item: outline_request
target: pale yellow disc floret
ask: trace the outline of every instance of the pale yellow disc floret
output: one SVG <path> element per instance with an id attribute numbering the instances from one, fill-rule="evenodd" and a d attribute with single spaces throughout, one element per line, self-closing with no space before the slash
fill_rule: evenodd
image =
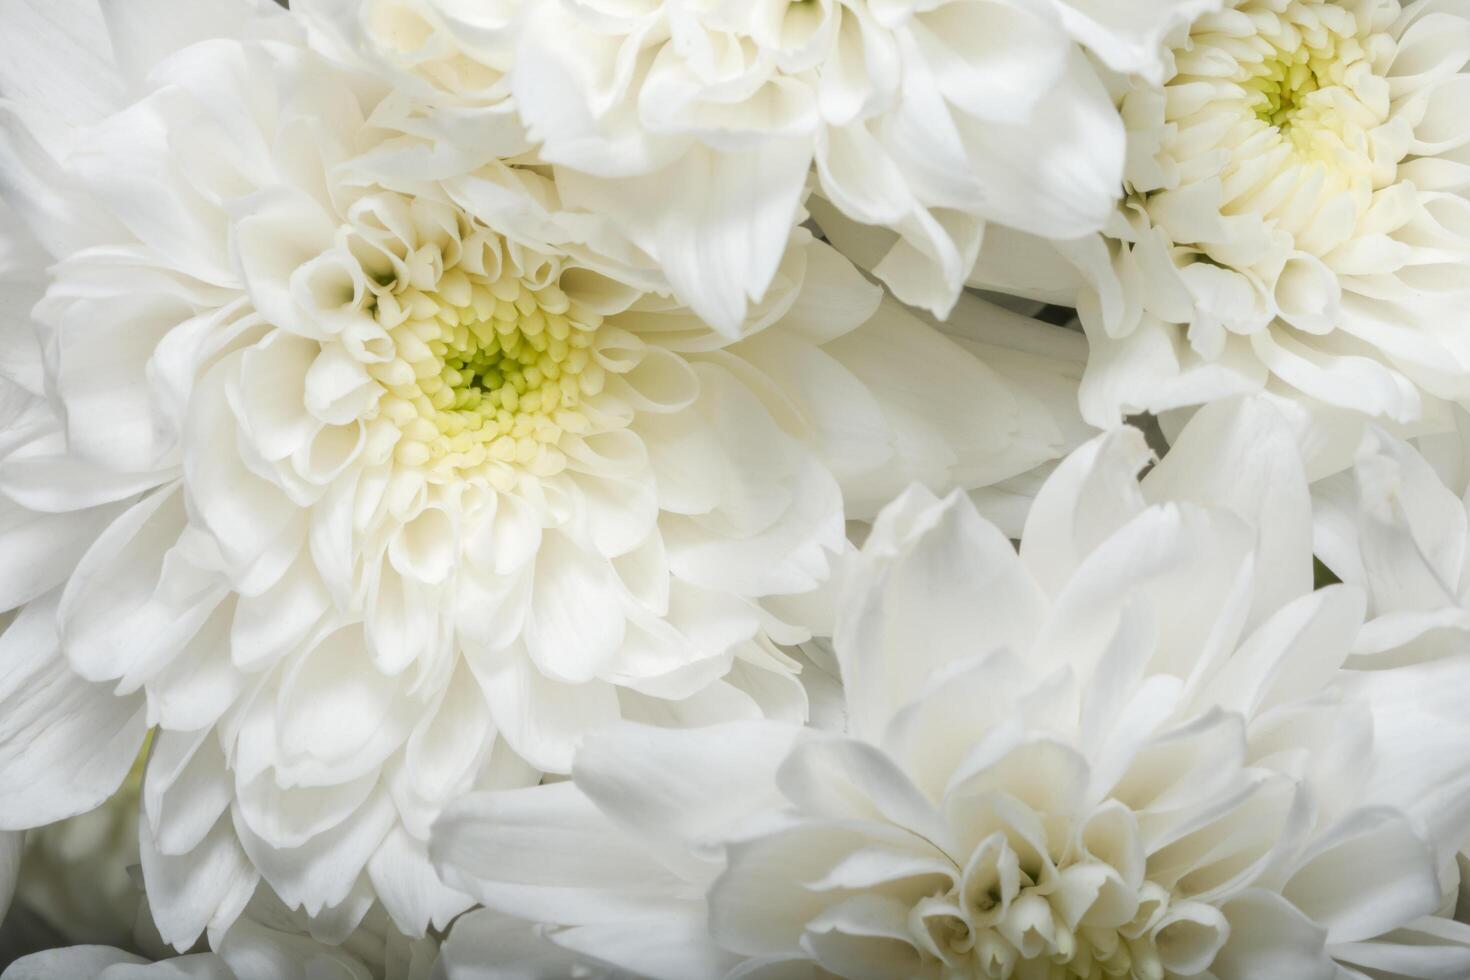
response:
<path id="1" fill-rule="evenodd" d="M 1220 179 L 1222 216 L 1253 214 L 1295 237 L 1296 247 L 1315 252 L 1327 251 L 1371 204 L 1373 192 L 1394 183 L 1401 149 L 1384 135 L 1391 113 L 1388 83 L 1382 75 L 1396 48 L 1392 39 L 1373 24 L 1371 15 L 1328 0 L 1244 0 L 1234 6 L 1198 19 L 1186 44 L 1175 51 L 1177 73 L 1166 86 L 1167 153 L 1177 161 L 1184 183 Z M 1215 256 L 1230 265 L 1230 256 Z"/>
<path id="2" fill-rule="evenodd" d="M 385 390 L 378 411 L 400 429 L 394 458 L 400 465 L 419 468 L 431 479 L 441 481 L 479 477 L 500 486 L 519 469 L 544 478 L 563 471 L 567 462 L 560 445 L 564 433 L 584 434 L 591 428 L 581 403 L 602 390 L 606 374 L 592 353 L 602 318 L 574 307 L 557 285 L 533 287 L 508 270 L 495 280 L 454 266 L 445 270 L 432 290 L 410 289 L 378 296 L 373 313 L 393 341 L 396 356 L 369 369 Z"/>

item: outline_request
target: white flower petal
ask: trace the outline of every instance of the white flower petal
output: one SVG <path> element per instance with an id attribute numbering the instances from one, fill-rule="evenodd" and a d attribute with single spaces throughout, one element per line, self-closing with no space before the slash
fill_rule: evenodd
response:
<path id="1" fill-rule="evenodd" d="M 1470 968 L 1470 925 L 1435 917 L 1426 917 L 1376 941 L 1334 944 L 1333 953 L 1335 957 L 1355 966 L 1402 977 L 1423 977 L 1427 980 L 1452 980 Z"/>
<path id="2" fill-rule="evenodd" d="M 33 512 L 14 503 L 4 496 L 0 496 L 0 544 L 7 558 L 0 570 L 0 608 L 13 609 L 57 587 L 72 570 L 98 533 L 112 520 L 116 513 L 114 508 L 100 508 L 80 513 L 45 514 Z"/>
<path id="3" fill-rule="evenodd" d="M 609 562 L 598 554 L 588 553 L 560 534 L 545 537 L 539 550 L 529 618 L 525 634 L 525 645 L 538 670 L 553 681 L 575 684 L 590 681 L 621 645 L 627 624 L 622 590 Z"/>
<path id="4" fill-rule="evenodd" d="M 799 729 L 770 722 L 737 722 L 685 732 L 626 724 L 589 738 L 578 753 L 572 775 L 593 804 L 616 804 L 626 832 L 653 839 L 676 855 L 679 846 L 692 847 L 738 821 L 742 815 L 777 803 L 776 770 Z M 696 782 L 687 778 L 694 771 L 707 777 Z M 639 760 L 635 766 L 626 765 L 629 759 Z"/>
<path id="5" fill-rule="evenodd" d="M 361 917 L 372 900 L 361 901 L 353 892 L 370 859 L 393 826 L 394 814 L 386 793 L 379 792 L 332 833 L 320 835 L 297 848 L 278 849 L 259 839 L 238 819 L 233 822 L 239 844 L 248 858 L 245 867 L 256 869 L 288 906 L 303 906 L 308 914 L 315 916 L 341 905 L 349 920 Z M 350 933 L 356 922 L 350 921 L 340 926 L 338 932 Z"/>
<path id="6" fill-rule="evenodd" d="M 521 790 L 464 796 L 447 810 L 436 829 L 430 855 L 447 884 L 468 892 L 483 904 L 508 913 L 577 924 L 617 921 L 622 917 L 667 914 L 681 904 L 662 897 L 672 877 L 647 850 L 618 833 L 569 782 Z"/>
<path id="7" fill-rule="evenodd" d="M 1212 972 L 1223 980 L 1251 980 L 1264 976 L 1285 976 L 1300 977 L 1304 980 L 1328 980 L 1337 975 L 1337 968 L 1324 953 L 1326 932 L 1279 896 L 1252 889 L 1224 908 L 1231 927 L 1231 938 L 1212 965 Z"/>
<path id="8" fill-rule="evenodd" d="M 50 949 L 28 955 L 16 960 L 6 972 L 11 975 L 11 980 L 65 980 L 85 976 L 108 980 L 120 974 L 116 967 L 141 967 L 147 962 L 143 957 L 112 947 L 90 945 Z M 198 980 L 220 980 L 202 973 Z M 190 980 L 195 980 L 195 974 L 183 974 Z"/>
<path id="9" fill-rule="evenodd" d="M 1433 912 L 1440 903 L 1440 889 L 1433 853 L 1403 815 L 1390 812 L 1363 811 L 1326 835 L 1284 886 L 1281 894 L 1328 931 L 1328 942 L 1352 942 L 1376 936 Z M 1372 901 L 1365 901 L 1356 883 L 1370 879 L 1377 883 Z"/>
<path id="10" fill-rule="evenodd" d="M 534 924 L 487 909 L 478 909 L 459 918 L 442 948 L 439 962 L 446 975 L 457 980 L 477 980 L 493 976 L 498 980 L 561 980 L 577 969 L 597 969 L 576 954 L 563 949 L 550 939 Z M 488 949 L 497 950 L 494 965 L 487 968 L 483 952 Z M 589 972 L 588 977 L 597 980 L 609 980 L 610 976 Z"/>
<path id="11" fill-rule="evenodd" d="M 1055 593 L 1074 571 L 1082 557 L 1142 511 L 1145 502 L 1135 480 L 1152 455 L 1140 431 L 1130 428 L 1121 428 L 1092 440 L 1064 459 L 1037 495 L 1021 536 L 1020 556 L 1033 577 L 1047 590 Z"/>
<path id="12" fill-rule="evenodd" d="M 1217 403 L 1200 410 L 1175 439 L 1172 448 L 1141 484 L 1149 501 L 1174 500 L 1224 506 L 1242 515 L 1256 528 L 1259 538 L 1256 577 L 1256 620 L 1311 589 L 1310 506 L 1300 452 L 1285 419 L 1267 403 L 1249 399 L 1240 404 Z"/>
<path id="13" fill-rule="evenodd" d="M 202 0 L 181 11 L 166 0 L 140 0 L 121 7 L 111 4 L 102 4 L 111 40 L 111 48 L 125 77 L 134 84 L 142 82 L 154 65 L 191 44 L 209 39 L 246 33 L 253 27 L 264 33 L 275 11 L 265 4 L 250 0 L 241 4 L 227 0 Z"/>
<path id="14" fill-rule="evenodd" d="M 369 862 L 368 871 L 379 898 L 400 929 L 411 934 L 419 929 L 419 923 L 428 922 L 441 929 L 474 903 L 468 895 L 449 888 L 442 884 L 430 864 L 426 846 L 408 835 L 400 826 L 391 832 Z"/>
<path id="15" fill-rule="evenodd" d="M 140 842 L 142 871 L 154 921 L 163 939 L 178 948 L 190 948 L 208 927 L 218 921 L 231 922 L 249 899 L 259 877 L 231 830 L 229 816 L 223 815 L 200 843 L 186 855 L 166 856 L 157 851 L 145 821 L 140 830 Z"/>
<path id="16" fill-rule="evenodd" d="M 285 759 L 330 767 L 349 765 L 360 772 L 383 758 L 405 738 L 412 710 L 397 680 L 364 662 L 360 631 L 346 627 L 331 634 L 297 659 L 283 678 L 277 704 L 280 749 Z"/>
<path id="17" fill-rule="evenodd" d="M 1005 537 L 978 517 L 968 500 L 956 494 L 939 503 L 912 489 L 881 515 L 870 538 L 870 559 L 853 570 L 835 642 L 846 683 L 846 696 L 852 731 L 876 741 L 895 712 L 917 693 L 928 674 L 942 663 L 927 657 L 947 657 L 956 646 L 968 647 L 976 654 L 992 649 L 1028 650 L 1041 621 L 1043 598 Z M 916 651 L 908 641 L 920 631 L 938 640 Z"/>
<path id="18" fill-rule="evenodd" d="M 0 635 L 0 719 L 0 769 L 4 775 L 0 797 L 0 829 L 13 830 L 46 824 L 93 809 L 116 792 L 141 748 L 146 728 L 141 696 L 118 697 L 105 685 L 90 683 L 75 673 L 62 655 L 55 627 L 58 596 L 54 593 L 25 607 Z"/>
<path id="19" fill-rule="evenodd" d="M 113 51 L 104 25 L 104 14 L 97 0 L 6 0 L 0 11 L 8 26 L 7 34 L 14 46 L 14 55 L 0 71 L 0 88 L 6 98 L 29 104 L 75 124 L 91 122 L 118 107 L 124 95 L 123 82 L 114 66 Z"/>
<path id="20" fill-rule="evenodd" d="M 567 685 L 544 676 L 521 648 L 513 647 L 487 657 L 473 657 L 470 661 L 499 730 L 515 752 L 540 769 L 556 772 L 568 771 L 575 749 L 584 735 L 604 728 L 619 718 L 618 695 L 612 686 L 599 680 Z"/>
<path id="21" fill-rule="evenodd" d="M 198 733 L 159 732 L 155 734 L 145 775 L 142 801 L 155 849 L 162 855 L 186 855 L 200 845 L 229 805 L 234 795 L 234 787 L 217 740 L 205 729 Z"/>
<path id="22" fill-rule="evenodd" d="M 582 952 L 600 962 L 610 963 L 637 976 L 645 976 L 659 980 L 687 980 L 724 977 L 736 958 L 709 942 L 704 924 L 693 908 L 680 915 L 667 913 L 658 920 L 641 922 L 633 926 L 623 923 L 605 925 L 595 924 L 572 927 L 558 934 L 555 941 L 565 949 Z"/>
<path id="23" fill-rule="evenodd" d="M 1142 0 L 1055 0 L 1053 4 L 1072 35 L 1097 55 L 1111 68 L 1122 73 L 1143 75 L 1156 83 L 1162 80 L 1161 44 L 1176 28 L 1220 7 L 1222 0 L 1168 0 L 1162 5 Z"/>
<path id="24" fill-rule="evenodd" d="M 801 809 L 830 820 L 882 820 L 908 830 L 941 849 L 954 853 L 950 831 L 944 825 L 932 801 L 925 799 L 903 771 L 880 750 L 859 740 L 813 736 L 798 741 L 782 764 L 776 778 L 783 794 Z"/>
<path id="25" fill-rule="evenodd" d="M 689 150 L 681 160 L 656 174 L 611 183 L 565 171 L 561 183 L 564 201 L 617 221 L 632 241 L 659 258 L 677 294 L 712 327 L 733 338 L 738 332 L 749 302 L 761 300 L 769 287 L 795 220 L 812 152 L 804 140 L 775 138 L 740 153 L 714 153 L 702 148 Z M 678 221 L 660 217 L 678 212 Z"/>

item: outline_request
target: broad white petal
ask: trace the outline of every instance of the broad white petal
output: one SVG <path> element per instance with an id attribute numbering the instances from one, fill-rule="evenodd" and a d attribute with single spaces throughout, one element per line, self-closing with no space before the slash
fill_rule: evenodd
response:
<path id="1" fill-rule="evenodd" d="M 14 830 L 43 825 L 91 810 L 109 798 L 124 780 L 142 745 L 147 726 L 142 695 L 116 696 L 108 685 L 90 683 L 75 673 L 61 652 L 55 624 L 59 595 L 53 593 L 26 606 L 0 635 L 0 785 L 0 830 Z"/>
<path id="2" fill-rule="evenodd" d="M 1257 622 L 1312 587 L 1311 508 L 1300 450 L 1286 421 L 1270 404 L 1258 399 L 1211 403 L 1198 412 L 1175 439 L 1169 451 L 1141 484 L 1148 501 L 1185 501 L 1227 507 L 1246 519 L 1257 530 L 1256 595 L 1251 622 Z"/>
<path id="3" fill-rule="evenodd" d="M 426 845 L 414 839 L 400 826 L 392 830 L 369 862 L 368 871 L 378 898 L 401 931 L 408 935 L 419 935 L 429 925 L 442 930 L 458 915 L 474 903 L 469 896 L 443 884 L 431 866 Z"/>
<path id="4" fill-rule="evenodd" d="M 235 837 L 228 815 L 223 815 L 196 848 L 185 855 L 169 856 L 158 853 L 146 820 L 139 826 L 142 872 L 154 921 L 164 941 L 182 949 L 190 948 L 208 927 L 227 927 L 239 914 L 255 889 L 259 876 Z"/>
<path id="5" fill-rule="evenodd" d="M 967 498 L 955 493 L 941 502 L 916 487 L 882 512 L 851 574 L 834 642 L 845 681 L 850 723 L 855 734 L 877 741 L 891 718 L 937 673 L 950 664 L 991 649 L 1009 649 L 1019 654 L 1029 651 L 1044 614 L 1044 598 L 1008 541 L 999 531 L 979 517 Z"/>
<path id="6" fill-rule="evenodd" d="M 1324 951 L 1326 932 L 1279 896 L 1269 892 L 1250 890 L 1226 905 L 1224 910 L 1231 927 L 1231 936 L 1211 967 L 1211 972 L 1222 980 L 1258 980 L 1265 977 L 1290 977 L 1305 980 L 1334 980 L 1338 971 Z"/>
<path id="7" fill-rule="evenodd" d="M 692 848 L 718 836 L 746 815 L 780 804 L 775 775 L 800 728 L 765 721 L 728 723 L 683 731 L 624 724 L 586 740 L 576 756 L 572 775 L 580 790 L 628 834 L 657 840 L 675 854 L 681 844 Z"/>
<path id="8" fill-rule="evenodd" d="M 1093 439 L 1063 460 L 1038 492 L 1021 536 L 1020 557 L 1037 582 L 1052 595 L 1058 593 L 1087 555 L 1107 537 L 1141 513 L 1146 503 L 1136 479 L 1152 455 L 1141 432 L 1128 426 Z"/>
<path id="9" fill-rule="evenodd" d="M 603 215 L 618 223 L 633 241 L 659 261 L 679 297 L 716 330 L 733 338 L 739 333 L 749 303 L 763 298 L 781 259 L 795 221 L 812 152 L 809 142 L 798 138 L 774 138 L 743 152 L 718 152 L 701 147 L 689 150 L 675 165 L 650 175 L 607 182 L 564 169 L 557 174 L 564 202 Z"/>
<path id="10" fill-rule="evenodd" d="M 1434 912 L 1440 903 L 1440 889 L 1434 852 L 1404 815 L 1388 811 L 1361 811 L 1327 833 L 1285 884 L 1281 894 L 1328 932 L 1329 943 L 1368 940 Z"/>
<path id="11" fill-rule="evenodd" d="M 0 4 L 0 17 L 7 25 L 7 46 L 12 52 L 0 69 L 0 96 L 27 104 L 47 115 L 74 125 L 84 125 L 115 109 L 125 97 L 125 86 L 114 64 L 113 49 L 106 32 L 102 6 L 94 0 L 7 0 Z"/>
<path id="12" fill-rule="evenodd" d="M 488 909 L 478 909 L 458 919 L 440 950 L 439 966 L 449 980 L 564 980 L 580 969 L 589 980 L 614 980 L 613 973 L 557 945 L 536 923 Z"/>
<path id="13" fill-rule="evenodd" d="M 553 772 L 569 772 L 576 747 L 586 734 L 605 728 L 620 717 L 616 690 L 604 681 L 594 680 L 579 684 L 565 684 L 544 676 L 519 645 L 492 654 L 472 656 L 470 661 L 498 729 L 516 753 L 538 768 Z"/>
<path id="14" fill-rule="evenodd" d="M 526 789 L 465 796 L 450 806 L 437 824 L 430 846 L 431 859 L 447 884 L 470 894 L 488 907 L 527 918 L 571 924 L 614 923 L 675 910 L 681 903 L 675 896 L 686 890 L 681 881 L 664 867 L 653 852 L 621 833 L 571 782 L 565 782 Z"/>

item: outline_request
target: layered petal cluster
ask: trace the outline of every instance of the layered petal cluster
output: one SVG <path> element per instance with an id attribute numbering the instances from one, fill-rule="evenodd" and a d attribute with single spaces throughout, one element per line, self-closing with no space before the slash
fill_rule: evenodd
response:
<path id="1" fill-rule="evenodd" d="M 1058 0 L 1032 2 L 825 0 L 755 0 L 749 3 L 585 0 L 489 5 L 490 14 L 456 0 L 354 4 L 311 0 L 305 8 L 371 52 L 441 74 L 452 53 L 454 78 L 508 79 L 509 92 L 539 157 L 554 165 L 568 203 L 610 221 L 659 263 L 680 298 L 727 335 L 738 331 L 748 305 L 765 297 L 812 174 L 835 219 L 880 228 L 876 272 L 903 301 L 947 314 L 975 258 L 986 222 L 998 222 L 1040 234 L 1070 237 L 1100 229 L 1117 197 L 1124 160 L 1124 131 L 1090 56 L 1119 71 L 1159 74 L 1157 41 L 1168 27 L 1217 5 L 1217 0 L 1105 5 Z M 514 37 L 509 69 L 498 42 Z"/>
<path id="2" fill-rule="evenodd" d="M 529 148 L 512 102 L 508 74 L 514 62 L 514 50 L 522 0 L 298 0 L 290 9 L 311 30 L 313 46 L 340 62 L 353 65 L 386 81 L 392 88 L 373 109 L 373 121 L 401 135 L 374 151 L 380 165 L 419 177 L 460 175 L 490 161 L 523 153 Z"/>
<path id="3" fill-rule="evenodd" d="M 0 169 L 17 291 L 3 326 L 6 425 L 0 446 L 0 608 L 13 610 L 0 645 L 0 832 L 38 825 L 91 809 L 114 792 L 150 727 L 156 730 L 143 787 L 141 869 L 163 938 L 181 948 L 226 929 L 264 878 L 288 907 L 305 909 L 322 938 L 345 937 L 378 900 L 406 934 L 445 924 L 471 901 L 436 880 L 424 850 L 430 826 L 446 803 L 469 789 L 522 786 L 567 767 L 580 737 L 624 717 L 662 726 L 807 714 L 798 661 L 781 649 L 830 628 L 828 585 L 847 548 L 843 521 L 866 518 L 907 481 L 976 488 L 1014 476 L 1056 455 L 1064 439 L 1041 392 L 1022 391 L 882 293 L 805 229 L 784 229 L 772 286 L 731 337 L 713 330 L 677 299 L 648 259 L 566 204 L 546 168 L 498 159 L 450 178 L 402 174 L 415 152 L 385 120 L 394 98 L 373 76 L 350 73 L 307 48 L 293 18 L 269 3 L 207 0 L 180 18 L 174 2 L 67 0 L 59 20 L 31 3 L 15 27 L 43 57 L 0 70 Z M 1011 315 L 985 308 L 972 327 L 1011 326 Z M 443 72 L 411 57 L 406 68 L 442 85 Z"/>
<path id="4" fill-rule="evenodd" d="M 1085 978 L 1454 977 L 1470 971 L 1470 928 L 1447 917 L 1458 886 L 1453 854 L 1464 829 L 1470 744 L 1458 709 L 1404 697 L 1425 682 L 1408 667 L 1362 672 L 1345 665 L 1363 625 L 1365 596 L 1351 585 L 1310 592 L 1307 489 L 1293 435 L 1265 404 L 1221 403 L 1198 414 L 1165 459 L 1137 483 L 1149 455 L 1137 430 L 1119 429 L 1081 448 L 1060 467 L 1038 497 L 1019 552 L 961 498 L 909 491 L 882 513 L 864 547 L 842 604 L 835 644 L 844 679 L 847 731 L 835 734 L 769 722 L 728 724 L 676 734 L 629 724 L 585 742 L 568 783 L 465 798 L 442 819 L 433 847 L 443 872 L 494 909 L 546 921 L 551 942 L 610 967 L 648 977 Z M 488 948 L 445 955 L 446 974 L 469 977 Z M 1426 760 L 1414 731 L 1426 725 L 1452 731 Z M 1463 698 L 1470 663 L 1436 678 Z"/>
<path id="5" fill-rule="evenodd" d="M 1470 5 L 1426 0 L 1344 3 L 1331 0 L 1233 0 L 1172 37 L 1172 68 L 1161 85 L 1134 78 L 1120 100 L 1129 140 L 1125 200 L 1102 237 L 1031 248 L 1031 255 L 1064 256 L 1079 270 L 1047 284 L 1047 273 L 1006 261 L 981 262 L 979 280 L 1028 281 L 1033 290 L 1072 281 L 1093 348 L 1093 363 L 1083 392 L 1085 413 L 1097 423 L 1141 410 L 1159 411 L 1270 385 L 1297 397 L 1398 422 L 1443 418 L 1445 404 L 1470 398 L 1470 350 L 1462 327 L 1470 283 L 1470 131 Z"/>

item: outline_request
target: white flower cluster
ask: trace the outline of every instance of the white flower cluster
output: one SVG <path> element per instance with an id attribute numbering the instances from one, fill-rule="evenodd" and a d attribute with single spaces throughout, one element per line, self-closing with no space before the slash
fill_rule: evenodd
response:
<path id="1" fill-rule="evenodd" d="M 1462 980 L 1470 973 L 1470 547 L 1470 0 L 290 0 L 0 0 L 0 977 L 4 980 L 566 980 Z"/>

